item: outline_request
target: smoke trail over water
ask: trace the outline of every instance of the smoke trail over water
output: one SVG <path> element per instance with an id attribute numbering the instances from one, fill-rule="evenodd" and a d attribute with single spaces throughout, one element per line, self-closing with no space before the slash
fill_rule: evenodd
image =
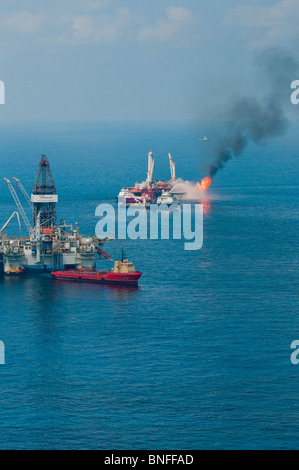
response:
<path id="1" fill-rule="evenodd" d="M 256 61 L 257 68 L 259 75 L 264 74 L 267 79 L 268 88 L 263 97 L 259 99 L 250 97 L 241 98 L 235 101 L 229 108 L 224 117 L 228 124 L 225 135 L 220 141 L 216 153 L 216 157 L 209 166 L 209 175 L 212 179 L 218 171 L 223 168 L 227 161 L 242 154 L 250 141 L 259 144 L 266 143 L 269 139 L 283 134 L 287 130 L 289 122 L 286 113 L 285 108 L 290 102 L 289 96 L 290 84 L 297 76 L 298 68 L 297 62 L 285 51 L 276 48 L 267 51 L 260 55 Z"/>

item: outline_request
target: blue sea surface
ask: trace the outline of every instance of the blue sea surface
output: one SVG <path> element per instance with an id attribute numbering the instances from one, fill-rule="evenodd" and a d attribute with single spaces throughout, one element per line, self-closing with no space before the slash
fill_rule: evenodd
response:
<path id="1" fill-rule="evenodd" d="M 231 160 L 216 176 L 204 202 L 204 244 L 200 251 L 186 251 L 182 240 L 113 240 L 104 247 L 116 260 L 122 248 L 143 274 L 138 288 L 119 287 L 54 281 L 47 274 L 29 275 L 19 279 L 0 277 L 0 338 L 6 345 L 6 364 L 0 366 L 0 449 L 299 449 L 299 367 L 290 363 L 291 341 L 299 339 L 298 309 L 299 305 L 299 183 L 299 135 L 295 124 L 285 136 L 276 139 L 261 147 L 249 145 L 243 156 Z M 106 124 L 96 123 L 25 124 L 3 125 L 0 131 L 0 177 L 18 177 L 30 193 L 41 153 L 48 155 L 59 194 L 58 217 L 78 224 L 82 233 L 94 235 L 96 222 L 95 209 L 102 202 L 113 202 L 121 187 L 145 180 L 148 150 L 153 150 L 156 158 L 155 176 L 163 181 L 170 177 L 167 153 L 172 152 L 178 176 L 185 180 L 198 181 L 206 175 L 206 163 L 211 156 L 217 143 L 217 131 L 221 124 L 189 123 Z M 0 185 L 1 227 L 16 208 L 4 180 Z M 17 224 L 15 220 L 6 231 L 11 235 L 17 235 Z M 99 267 L 110 269 L 112 262 L 100 260 Z M 198 138 L 208 134 L 209 142 L 200 142 Z"/>

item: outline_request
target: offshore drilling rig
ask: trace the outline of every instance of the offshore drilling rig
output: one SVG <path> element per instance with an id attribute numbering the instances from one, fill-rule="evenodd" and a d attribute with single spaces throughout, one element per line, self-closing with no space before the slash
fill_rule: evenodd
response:
<path id="1" fill-rule="evenodd" d="M 78 225 L 67 225 L 63 219 L 60 224 L 56 225 L 56 205 L 58 201 L 58 196 L 55 184 L 47 157 L 42 154 L 34 183 L 31 198 L 18 178 L 14 179 L 30 207 L 33 215 L 33 226 L 29 221 L 17 194 L 10 180 L 4 178 L 16 204 L 17 209 L 0 230 L 0 269 L 7 275 L 19 275 L 28 270 L 39 272 L 50 271 L 54 269 L 74 269 L 95 270 L 97 255 L 111 258 L 102 250 L 104 241 L 93 237 L 79 235 Z M 10 238 L 3 232 L 14 216 L 17 216 L 20 227 L 20 215 L 28 232 L 28 237 Z"/>

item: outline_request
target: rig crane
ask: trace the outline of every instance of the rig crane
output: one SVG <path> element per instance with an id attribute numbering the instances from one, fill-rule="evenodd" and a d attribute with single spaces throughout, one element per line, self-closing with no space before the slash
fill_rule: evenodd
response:
<path id="1" fill-rule="evenodd" d="M 174 181 L 176 180 L 175 169 L 175 164 L 172 159 L 170 152 L 168 155 L 169 157 L 170 166 L 171 176 L 171 180 Z"/>
<path id="2" fill-rule="evenodd" d="M 13 178 L 16 182 L 17 185 L 23 194 L 29 205 L 32 210 L 32 203 L 30 198 L 26 190 L 23 185 L 20 181 L 20 180 L 14 177 Z"/>
<path id="3" fill-rule="evenodd" d="M 27 217 L 22 205 L 19 199 L 13 186 L 10 181 L 6 178 L 3 179 L 8 183 L 8 187 L 10 191 L 17 206 L 18 210 L 21 215 L 24 222 L 29 233 L 30 235 L 32 232 L 32 228 Z"/>
<path id="4" fill-rule="evenodd" d="M 153 180 L 153 174 L 155 159 L 153 159 L 153 153 L 151 150 L 148 155 L 148 169 L 146 182 L 150 188 Z"/>
<path id="5" fill-rule="evenodd" d="M 0 230 L 0 234 L 1 236 L 3 232 L 9 224 L 15 215 L 16 217 L 17 215 L 17 218 L 20 230 L 21 232 L 21 227 L 19 214 L 16 210 L 10 217 L 4 225 Z"/>

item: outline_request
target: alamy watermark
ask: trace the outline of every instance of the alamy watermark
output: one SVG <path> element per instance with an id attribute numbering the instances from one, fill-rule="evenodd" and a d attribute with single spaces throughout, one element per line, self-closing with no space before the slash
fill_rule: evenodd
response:
<path id="1" fill-rule="evenodd" d="M 203 242 L 203 205 L 198 203 L 190 204 L 173 204 L 169 206 L 165 204 L 150 204 L 149 208 L 134 206 L 127 207 L 119 203 L 116 210 L 112 204 L 106 204 L 101 204 L 97 207 L 95 216 L 101 218 L 96 226 L 96 236 L 100 239 L 107 237 L 117 238 L 121 240 L 128 239 L 148 239 L 155 240 L 159 239 L 166 240 L 172 239 L 185 241 L 184 246 L 184 250 L 198 250 L 202 248 Z"/>
<path id="2" fill-rule="evenodd" d="M 3 341 L 0 341 L 0 365 L 4 365 L 5 363 L 5 346 Z"/>
<path id="3" fill-rule="evenodd" d="M 5 104 L 5 86 L 4 82 L 0 80 L 0 104 Z"/>
<path id="4" fill-rule="evenodd" d="M 299 363 L 299 341 L 297 340 L 296 340 L 292 342 L 290 348 L 294 350 L 292 354 L 291 355 L 290 359 L 292 364 L 294 365 L 298 365 Z"/>
<path id="5" fill-rule="evenodd" d="M 297 105 L 299 104 L 299 80 L 294 80 L 291 84 L 291 89 L 292 89 L 296 90 L 292 92 L 290 99 L 292 104 Z"/>

